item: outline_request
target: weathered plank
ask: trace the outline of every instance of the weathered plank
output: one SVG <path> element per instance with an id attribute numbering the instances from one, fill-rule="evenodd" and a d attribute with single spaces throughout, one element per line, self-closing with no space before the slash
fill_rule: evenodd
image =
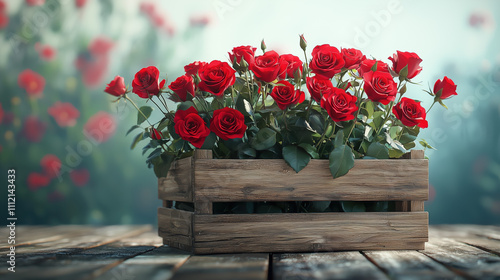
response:
<path id="1" fill-rule="evenodd" d="M 458 275 L 447 269 L 442 265 L 423 254 L 416 251 L 364 251 L 363 254 L 371 261 L 381 268 L 388 275 L 390 279 L 453 279 L 458 277 Z"/>
<path id="2" fill-rule="evenodd" d="M 282 159 L 273 160 L 199 159 L 194 162 L 195 190 L 195 197 L 199 200 L 203 200 L 215 202 L 232 201 L 323 201 L 328 200 L 361 201 L 389 201 L 393 200 L 418 201 L 428 200 L 428 161 L 424 159 L 372 160 L 356 160 L 354 168 L 346 175 L 332 180 L 327 160 L 312 160 L 300 173 L 296 173 Z"/>
<path id="3" fill-rule="evenodd" d="M 164 244 L 172 246 L 186 250 L 190 250 L 193 245 L 193 214 L 194 213 L 176 209 L 163 208 L 161 206 L 158 210 L 158 235 L 164 238 Z"/>
<path id="4" fill-rule="evenodd" d="M 403 249 L 423 249 L 424 243 L 428 238 L 428 212 L 413 212 L 403 213 L 394 212 L 390 213 L 312 213 L 236 215 L 194 215 L 194 252 L 202 254 L 213 253 L 258 252 L 307 252 L 341 250 Z"/>
<path id="5" fill-rule="evenodd" d="M 206 197 L 197 197 L 195 191 L 195 198 L 194 207 L 195 213 L 200 214 L 213 214 L 213 203 L 205 198 Z M 194 154 L 195 161 L 202 159 L 212 159 L 212 151 L 210 150 L 196 150 Z M 198 179 L 203 180 L 203 177 Z"/>
<path id="6" fill-rule="evenodd" d="M 193 158 L 191 157 L 178 160 L 173 163 L 166 177 L 158 178 L 158 196 L 161 200 L 174 201 L 193 202 L 192 173 L 192 164 Z"/>
<path id="7" fill-rule="evenodd" d="M 464 277 L 482 279 L 500 279 L 500 257 L 485 251 L 448 238 L 438 238 L 432 237 L 422 253 L 428 256 L 442 264 L 454 272 Z"/>
<path id="8" fill-rule="evenodd" d="M 273 270 L 272 268 L 273 279 L 281 280 L 282 279 L 373 279 L 387 279 L 387 277 L 374 265 L 358 252 L 338 252 L 334 253 L 297 254 L 275 254 L 272 262 Z"/>
<path id="9" fill-rule="evenodd" d="M 202 280 L 206 279 L 209 280 L 215 279 L 220 280 L 232 280 L 237 279 L 241 280 L 260 279 L 267 279 L 268 274 L 269 256 L 268 254 L 239 254 L 237 255 L 223 255 L 201 256 L 191 256 L 174 274 L 171 280 L 193 280 L 191 279 Z"/>

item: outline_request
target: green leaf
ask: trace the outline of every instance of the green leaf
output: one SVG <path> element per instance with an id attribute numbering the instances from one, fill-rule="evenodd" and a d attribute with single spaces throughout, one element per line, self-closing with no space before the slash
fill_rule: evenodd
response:
<path id="1" fill-rule="evenodd" d="M 334 142 L 334 146 L 336 147 L 340 147 L 340 146 L 344 145 L 344 134 L 343 130 L 339 130 L 335 136 Z"/>
<path id="2" fill-rule="evenodd" d="M 144 122 L 148 118 L 150 117 L 153 110 L 154 109 L 148 106 L 143 106 L 138 109 L 141 111 L 141 112 L 138 112 L 137 119 L 137 125 L 138 125 Z M 142 114 L 140 113 L 142 112 Z"/>
<path id="3" fill-rule="evenodd" d="M 249 143 L 243 143 L 238 146 L 238 156 L 241 160 L 242 159 L 256 158 L 257 154 L 256 150 L 252 148 L 247 144 Z"/>
<path id="4" fill-rule="evenodd" d="M 449 108 L 443 103 L 441 99 L 439 99 L 438 102 L 440 105 L 447 109 Z"/>
<path id="5" fill-rule="evenodd" d="M 190 107 L 194 107 L 194 103 L 190 101 L 185 101 L 187 102 L 182 102 L 178 104 L 177 109 L 178 110 L 186 110 L 190 108 Z M 216 102 L 217 98 L 215 98 L 213 102 Z"/>
<path id="6" fill-rule="evenodd" d="M 372 136 L 373 132 L 373 128 L 370 126 L 366 126 L 365 128 L 364 135 L 363 135 L 365 140 L 370 141 L 372 141 L 373 137 Z"/>
<path id="7" fill-rule="evenodd" d="M 368 148 L 366 155 L 372 157 L 379 159 L 388 159 L 389 157 L 389 152 L 387 147 L 383 144 L 377 142 L 373 142 Z"/>
<path id="8" fill-rule="evenodd" d="M 399 78 L 400 82 L 404 81 L 404 79 L 405 81 L 408 75 L 408 65 L 407 65 L 401 69 L 399 73 Z"/>
<path id="9" fill-rule="evenodd" d="M 373 113 L 373 123 L 377 129 L 378 127 L 379 131 L 380 129 L 383 125 L 384 118 L 385 112 L 381 111 L 377 111 Z"/>
<path id="10" fill-rule="evenodd" d="M 169 119 L 167 118 L 165 118 L 161 120 L 156 129 L 159 131 L 163 131 L 163 129 L 167 127 L 169 123 Z"/>
<path id="11" fill-rule="evenodd" d="M 133 131 L 138 128 L 140 128 L 142 127 L 138 125 L 134 125 L 127 131 L 126 136 L 128 135 Z"/>
<path id="12" fill-rule="evenodd" d="M 318 159 L 319 157 L 319 155 L 316 149 L 313 145 L 305 143 L 300 143 L 298 146 L 304 150 L 314 159 Z"/>
<path id="13" fill-rule="evenodd" d="M 371 118 L 373 116 L 374 112 L 374 107 L 372 102 L 370 101 L 366 101 L 368 102 L 364 103 L 364 108 L 367 114 L 365 115 L 369 118 Z"/>
<path id="14" fill-rule="evenodd" d="M 131 146 L 131 149 L 134 149 L 139 142 L 144 139 L 144 134 L 147 132 L 141 132 L 141 133 L 135 136 Z"/>
<path id="15" fill-rule="evenodd" d="M 366 211 L 366 207 L 364 202 L 346 201 L 342 202 L 341 201 L 342 208 L 344 212 L 364 212 Z"/>
<path id="16" fill-rule="evenodd" d="M 206 149 L 210 150 L 213 149 L 214 146 L 217 139 L 217 135 L 216 137 L 215 133 L 211 132 L 205 139 L 205 140 L 201 148 L 202 149 Z"/>
<path id="17" fill-rule="evenodd" d="M 311 110 L 311 113 L 309 117 L 309 123 L 312 129 L 319 134 L 323 134 L 324 132 L 325 121 L 322 115 L 319 113 L 313 110 Z"/>
<path id="18" fill-rule="evenodd" d="M 421 139 L 419 142 L 423 147 L 427 149 L 428 147 L 428 149 L 437 150 L 433 147 L 428 143 L 427 142 L 425 139 Z"/>
<path id="19" fill-rule="evenodd" d="M 401 132 L 402 128 L 403 127 L 397 126 L 392 126 L 389 131 L 390 135 L 390 136 L 392 139 L 396 139 L 400 132 Z"/>
<path id="20" fill-rule="evenodd" d="M 295 145 L 288 145 L 290 146 L 283 147 L 283 157 L 284 159 L 297 173 L 305 167 L 306 167 L 309 162 L 311 158 L 311 156 L 303 149 Z"/>
<path id="21" fill-rule="evenodd" d="M 400 137 L 399 142 L 402 143 L 404 145 L 414 141 L 417 137 L 417 136 L 412 135 L 408 133 L 405 133 Z"/>
<path id="22" fill-rule="evenodd" d="M 234 214 L 250 214 L 254 212 L 254 203 L 252 202 L 242 202 L 238 203 L 234 203 L 236 204 L 231 208 L 231 212 Z"/>
<path id="23" fill-rule="evenodd" d="M 148 156 L 146 162 L 150 161 L 154 158 L 159 157 L 162 153 L 162 152 L 161 148 L 156 148 L 158 149 L 153 150 L 153 152 L 151 152 Z"/>
<path id="24" fill-rule="evenodd" d="M 172 163 L 175 159 L 175 156 L 167 154 L 163 154 L 159 157 L 159 161 L 154 162 L 154 169 L 155 175 L 159 178 L 163 177 L 167 177 L 167 175 Z"/>
<path id="25" fill-rule="evenodd" d="M 254 149 L 259 150 L 265 150 L 270 148 L 276 144 L 276 132 L 270 128 L 264 128 L 259 130 L 257 134 L 253 137 L 251 141 L 251 145 Z"/>
<path id="26" fill-rule="evenodd" d="M 329 156 L 329 165 L 330 171 L 334 179 L 344 175 L 348 173 L 351 168 L 354 167 L 354 155 L 351 148 L 346 145 L 341 145 L 335 147 Z"/>
<path id="27" fill-rule="evenodd" d="M 305 208 L 308 212 L 325 212 L 329 207 L 331 203 L 331 201 L 311 201 L 313 202 L 308 202 Z"/>
<path id="28" fill-rule="evenodd" d="M 371 201 L 372 202 L 366 202 L 364 203 L 367 210 L 371 212 L 388 212 L 389 210 L 389 202 L 387 201 L 379 201 L 375 202 Z"/>
<path id="29" fill-rule="evenodd" d="M 400 150 L 393 149 L 389 149 L 389 158 L 399 158 L 405 154 L 405 152 L 403 152 Z"/>
<path id="30" fill-rule="evenodd" d="M 403 152 L 406 152 L 406 150 L 403 145 L 399 141 L 392 139 L 390 134 L 386 132 L 385 133 L 386 139 L 385 139 L 388 144 L 393 148 L 399 150 Z"/>
<path id="31" fill-rule="evenodd" d="M 406 150 L 410 150 L 410 149 L 415 147 L 416 146 L 415 142 L 410 142 L 405 144 L 404 145 L 404 146 Z"/>

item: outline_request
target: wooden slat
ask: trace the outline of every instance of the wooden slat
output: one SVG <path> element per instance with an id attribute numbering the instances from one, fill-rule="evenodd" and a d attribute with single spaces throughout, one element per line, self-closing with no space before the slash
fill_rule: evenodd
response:
<path id="1" fill-rule="evenodd" d="M 221 280 L 232 280 L 236 279 L 240 280 L 267 279 L 268 274 L 269 254 L 239 254 L 237 255 L 223 255 L 201 256 L 193 256 L 188 259 L 186 263 L 181 266 L 175 273 L 172 280 L 190 280 L 194 279 L 199 280 L 210 280 L 214 279 Z"/>
<path id="2" fill-rule="evenodd" d="M 181 210 L 165 208 L 158 208 L 158 235 L 164 238 L 164 244 L 183 249 L 190 250 L 193 244 L 193 236 L 192 229 L 193 217 L 193 213 Z"/>
<path id="3" fill-rule="evenodd" d="M 327 160 L 311 160 L 307 167 L 297 174 L 282 159 L 274 160 L 200 159 L 195 161 L 195 195 L 198 200 L 216 201 L 318 201 L 333 200 L 356 201 L 369 201 L 414 200 L 423 201 L 428 199 L 428 161 L 423 159 L 373 160 L 356 160 L 354 168 L 346 175 L 332 180 Z"/>
<path id="4" fill-rule="evenodd" d="M 178 160 L 173 163 L 168 173 L 167 177 L 158 178 L 158 197 L 162 200 L 178 201 L 189 202 L 193 202 L 192 181 L 192 157 L 182 159 Z"/>
<path id="5" fill-rule="evenodd" d="M 340 250 L 379 249 L 423 249 L 424 243 L 428 238 L 428 212 L 401 213 L 393 212 L 391 213 L 298 213 L 292 214 L 198 215 L 194 215 L 194 252 L 202 254 L 213 253 L 258 252 L 306 252 Z"/>
<path id="6" fill-rule="evenodd" d="M 358 252 L 337 252 L 335 253 L 296 254 L 275 254 L 273 260 L 273 279 L 387 279 L 387 277 L 374 265 Z"/>
<path id="7" fill-rule="evenodd" d="M 206 198 L 202 197 L 197 197 L 195 192 L 194 207 L 195 213 L 200 214 L 213 214 L 213 203 L 207 200 Z M 203 150 L 197 149 L 199 150 L 195 150 L 194 157 L 196 162 L 197 161 L 201 159 L 212 159 L 212 150 Z M 200 178 L 198 179 L 202 180 L 205 178 Z"/>
<path id="8" fill-rule="evenodd" d="M 456 274 L 447 269 L 442 265 L 421 253 L 416 251 L 366 251 L 362 253 L 379 267 L 383 269 L 390 279 L 453 279 L 458 278 Z"/>

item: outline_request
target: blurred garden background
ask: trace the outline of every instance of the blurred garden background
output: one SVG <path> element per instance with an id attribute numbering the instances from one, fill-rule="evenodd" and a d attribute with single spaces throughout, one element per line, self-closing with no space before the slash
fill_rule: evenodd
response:
<path id="1" fill-rule="evenodd" d="M 301 56 L 298 34 L 303 34 L 308 42 L 308 53 L 316 45 L 327 43 L 337 47 L 351 47 L 359 49 L 367 56 L 389 62 L 387 58 L 398 50 L 416 52 L 422 59 L 423 70 L 417 79 L 425 90 L 445 74 L 456 82 L 458 95 L 446 102 L 449 109 L 434 108 L 428 116 L 429 126 L 419 135 L 438 150 L 425 151 L 430 160 L 431 199 L 426 204 L 431 223 L 465 223 L 500 224 L 500 94 L 500 1 L 401 1 L 397 0 L 363 1 L 287 1 L 199 0 L 195 1 L 91 0 L 0 0 L 0 170 L 6 180 L 8 169 L 16 169 L 16 214 L 19 224 L 137 224 L 156 223 L 156 208 L 161 205 L 157 197 L 157 181 L 153 171 L 147 168 L 140 149 L 129 151 L 133 136 L 124 136 L 136 119 L 135 109 L 122 103 L 112 103 L 113 97 L 102 92 L 106 85 L 117 75 L 123 76 L 129 88 L 135 72 L 151 64 L 159 68 L 162 76 L 168 75 L 168 84 L 183 73 L 183 66 L 194 61 L 229 60 L 228 52 L 239 45 L 251 45 L 258 48 L 263 38 L 269 50 Z M 427 109 L 432 103 L 432 97 L 412 86 L 407 95 L 423 102 Z M 7 186 L 3 192 L 1 218 L 7 215 Z M 50 168 L 54 162 L 60 162 L 62 167 L 59 173 Z"/>

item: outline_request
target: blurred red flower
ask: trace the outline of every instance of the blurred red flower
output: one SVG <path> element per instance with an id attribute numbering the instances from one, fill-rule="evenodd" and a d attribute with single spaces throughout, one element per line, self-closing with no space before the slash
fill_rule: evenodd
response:
<path id="1" fill-rule="evenodd" d="M 30 173 L 28 176 L 27 180 L 28 186 L 30 190 L 34 191 L 42 187 L 43 187 L 47 186 L 50 182 L 50 178 L 47 176 L 43 174 L 37 173 Z"/>
<path id="2" fill-rule="evenodd" d="M 39 54 L 42 59 L 46 61 L 50 61 L 54 59 L 56 54 L 56 50 L 52 47 L 49 45 L 42 45 L 41 43 L 37 42 L 35 45 L 35 49 Z"/>
<path id="3" fill-rule="evenodd" d="M 4 12 L 6 8 L 6 3 L 2 0 L 0 0 L 0 12 Z"/>
<path id="4" fill-rule="evenodd" d="M 7 14 L 2 11 L 0 11 L 0 29 L 2 29 L 8 26 L 9 20 L 9 18 Z"/>
<path id="5" fill-rule="evenodd" d="M 44 77 L 37 73 L 29 69 L 26 69 L 19 74 L 18 79 L 18 85 L 22 88 L 26 90 L 27 94 L 31 97 L 39 97 L 41 96 L 44 89 L 45 84 L 45 80 Z"/>
<path id="6" fill-rule="evenodd" d="M 82 8 L 87 2 L 87 0 L 75 0 L 75 4 L 77 8 Z"/>
<path id="7" fill-rule="evenodd" d="M 47 199 L 51 202 L 55 202 L 64 199 L 64 195 L 60 192 L 56 190 L 47 195 Z"/>
<path id="8" fill-rule="evenodd" d="M 80 113 L 71 103 L 64 103 L 57 101 L 53 106 L 48 109 L 48 113 L 52 116 L 60 127 L 73 127 L 76 123 L 76 119 L 79 117 Z"/>
<path id="9" fill-rule="evenodd" d="M 78 170 L 72 170 L 70 173 L 70 177 L 74 184 L 79 187 L 82 187 L 88 183 L 90 176 L 90 174 L 88 170 L 86 169 L 82 169 Z"/>
<path id="10" fill-rule="evenodd" d="M 108 55 L 114 45 L 114 42 L 109 39 L 105 37 L 97 37 L 91 41 L 88 47 L 89 52 L 93 55 L 95 56 L 102 55 Z"/>
<path id="11" fill-rule="evenodd" d="M 212 20 L 210 16 L 206 14 L 202 15 L 194 15 L 190 17 L 190 25 L 193 26 L 198 26 L 203 27 L 208 25 Z"/>
<path id="12" fill-rule="evenodd" d="M 105 142 L 112 136 L 113 136 L 116 130 L 116 122 L 114 118 L 111 114 L 101 111 L 90 117 L 84 127 L 84 134 L 99 143 Z"/>
<path id="13" fill-rule="evenodd" d="M 0 104 L 0 125 L 2 122 L 4 113 L 1 102 Z"/>
<path id="14" fill-rule="evenodd" d="M 44 4 L 45 2 L 45 0 L 26 0 L 26 3 L 30 6 L 39 6 Z"/>
<path id="15" fill-rule="evenodd" d="M 107 71 L 109 62 L 109 53 L 114 46 L 114 42 L 104 37 L 97 37 L 89 44 L 88 48 L 88 52 L 80 54 L 77 58 L 75 62 L 75 66 L 82 74 L 82 80 L 84 84 L 88 87 L 95 87 L 100 86 Z"/>
<path id="16" fill-rule="evenodd" d="M 145 14 L 148 15 L 152 15 L 154 12 L 156 7 L 155 7 L 154 3 L 146 2 L 141 2 L 140 5 L 140 11 Z"/>
<path id="17" fill-rule="evenodd" d="M 41 160 L 40 164 L 44 170 L 44 174 L 48 176 L 49 178 L 53 178 L 57 177 L 61 169 L 61 162 L 60 160 L 57 156 L 50 154 L 44 156 Z"/>
<path id="18" fill-rule="evenodd" d="M 28 117 L 27 117 L 23 125 L 22 133 L 29 141 L 34 142 L 39 142 L 42 138 L 44 134 L 46 127 L 45 123 L 44 123 L 34 116 L 30 116 Z"/>

